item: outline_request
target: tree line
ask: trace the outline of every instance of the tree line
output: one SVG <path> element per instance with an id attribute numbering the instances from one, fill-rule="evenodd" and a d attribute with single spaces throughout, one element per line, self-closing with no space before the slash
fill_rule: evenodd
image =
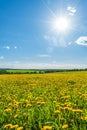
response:
<path id="1" fill-rule="evenodd" d="M 67 69 L 43 69 L 43 70 L 26 70 L 26 71 L 22 71 L 20 70 L 20 71 L 16 71 L 16 70 L 15 71 L 13 71 L 14 69 L 13 70 L 11 69 L 11 70 L 9 69 L 10 71 L 8 71 L 7 69 L 0 69 L 0 74 L 44 74 L 44 73 L 55 73 L 55 72 L 70 72 L 70 71 L 87 71 L 87 68 L 86 69 L 68 69 L 68 70 Z M 19 70 L 17 69 L 17 70 Z"/>

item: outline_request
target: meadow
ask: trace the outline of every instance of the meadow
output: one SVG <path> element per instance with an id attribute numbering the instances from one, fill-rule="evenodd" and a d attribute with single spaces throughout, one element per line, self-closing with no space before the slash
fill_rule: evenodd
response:
<path id="1" fill-rule="evenodd" d="M 58 72 L 60 73 L 40 74 L 13 74 L 8 75 L 8 74 L 4 75 L 0 75 L 0 130 L 52 130 L 87 130 L 87 72 Z"/>

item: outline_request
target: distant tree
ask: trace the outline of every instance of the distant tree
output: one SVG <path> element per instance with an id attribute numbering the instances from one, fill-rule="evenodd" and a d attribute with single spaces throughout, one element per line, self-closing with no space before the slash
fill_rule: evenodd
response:
<path id="1" fill-rule="evenodd" d="M 0 72 L 0 74 L 7 74 L 8 73 L 5 69 L 1 69 Z"/>

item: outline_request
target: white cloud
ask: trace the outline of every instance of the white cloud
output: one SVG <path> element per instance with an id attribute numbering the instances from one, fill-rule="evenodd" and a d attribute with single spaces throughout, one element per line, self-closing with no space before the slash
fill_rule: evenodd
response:
<path id="1" fill-rule="evenodd" d="M 0 56 L 0 60 L 3 60 L 4 58 L 4 56 Z"/>
<path id="2" fill-rule="evenodd" d="M 4 63 L 0 63 L 0 68 L 7 68 L 22 69 L 71 69 L 75 68 L 73 69 L 78 68 L 76 69 L 81 68 L 87 68 L 87 65 L 83 64 L 79 65 L 81 64 L 63 64 L 55 62 L 47 63 L 35 63 L 31 62 L 33 63 L 30 63 L 26 62 L 28 63 L 18 62 L 8 62 Z"/>
<path id="3" fill-rule="evenodd" d="M 77 11 L 75 7 L 68 6 L 67 9 L 67 10 L 69 13 L 69 15 L 74 15 L 76 12 Z"/>
<path id="4" fill-rule="evenodd" d="M 10 46 L 5 46 L 4 48 L 8 50 L 10 50 Z"/>
<path id="5" fill-rule="evenodd" d="M 73 42 L 68 42 L 68 45 L 71 45 L 72 43 Z"/>
<path id="6" fill-rule="evenodd" d="M 14 46 L 14 49 L 17 49 L 17 46 Z"/>
<path id="7" fill-rule="evenodd" d="M 38 57 L 45 58 L 47 58 L 51 56 L 47 54 L 46 54 L 39 54 Z"/>
<path id="8" fill-rule="evenodd" d="M 11 48 L 10 46 L 4 46 L 3 48 L 7 49 L 8 50 L 12 49 Z M 14 46 L 13 49 L 17 49 L 17 46 Z"/>
<path id="9" fill-rule="evenodd" d="M 75 42 L 79 45 L 87 46 L 87 36 L 82 36 L 78 38 Z"/>

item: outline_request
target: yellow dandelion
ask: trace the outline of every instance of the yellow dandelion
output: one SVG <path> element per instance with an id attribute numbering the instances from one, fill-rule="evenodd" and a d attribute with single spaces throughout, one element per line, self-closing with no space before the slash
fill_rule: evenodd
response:
<path id="1" fill-rule="evenodd" d="M 59 114 L 61 112 L 59 110 L 55 110 L 54 112 L 55 114 Z"/>
<path id="2" fill-rule="evenodd" d="M 19 117 L 18 116 L 17 113 L 14 117 L 15 118 Z"/>
<path id="3" fill-rule="evenodd" d="M 87 116 L 85 117 L 81 117 L 81 120 L 83 120 L 87 121 Z"/>
<path id="4" fill-rule="evenodd" d="M 46 103 L 41 101 L 36 103 L 39 105 L 44 105 Z"/>
<path id="5" fill-rule="evenodd" d="M 60 105 L 58 104 L 56 104 L 56 107 L 60 107 Z"/>
<path id="6" fill-rule="evenodd" d="M 62 127 L 62 129 L 64 129 L 68 128 L 68 124 L 64 124 Z"/>
<path id="7" fill-rule="evenodd" d="M 70 107 L 71 105 L 72 104 L 68 101 L 65 103 L 67 107 Z"/>
<path id="8" fill-rule="evenodd" d="M 72 108 L 70 107 L 64 107 L 63 109 L 68 111 L 72 111 Z"/>
<path id="9" fill-rule="evenodd" d="M 8 106 L 12 106 L 12 103 L 9 103 Z"/>
<path id="10" fill-rule="evenodd" d="M 11 109 L 9 108 L 8 108 L 3 111 L 7 113 L 11 111 Z"/>
<path id="11" fill-rule="evenodd" d="M 87 116 L 83 119 L 87 121 Z"/>
<path id="12" fill-rule="evenodd" d="M 31 107 L 32 106 L 29 102 L 26 106 L 27 107 Z"/>
<path id="13" fill-rule="evenodd" d="M 16 103 L 14 103 L 14 107 L 17 108 L 18 106 L 18 104 Z"/>
<path id="14" fill-rule="evenodd" d="M 14 125 L 10 124 L 7 124 L 3 127 L 6 128 L 10 128 Z"/>
<path id="15" fill-rule="evenodd" d="M 44 130 L 52 130 L 52 126 L 45 126 L 41 129 Z"/>
<path id="16" fill-rule="evenodd" d="M 60 98 L 64 99 L 68 99 L 70 97 L 68 96 L 64 96 Z"/>
<path id="17" fill-rule="evenodd" d="M 17 130 L 23 130 L 23 127 L 18 127 Z"/>
<path id="18" fill-rule="evenodd" d="M 18 128 L 18 125 L 13 125 L 9 128 L 13 129 Z"/>
<path id="19" fill-rule="evenodd" d="M 72 112 L 82 113 L 83 111 L 80 109 L 73 109 Z"/>

